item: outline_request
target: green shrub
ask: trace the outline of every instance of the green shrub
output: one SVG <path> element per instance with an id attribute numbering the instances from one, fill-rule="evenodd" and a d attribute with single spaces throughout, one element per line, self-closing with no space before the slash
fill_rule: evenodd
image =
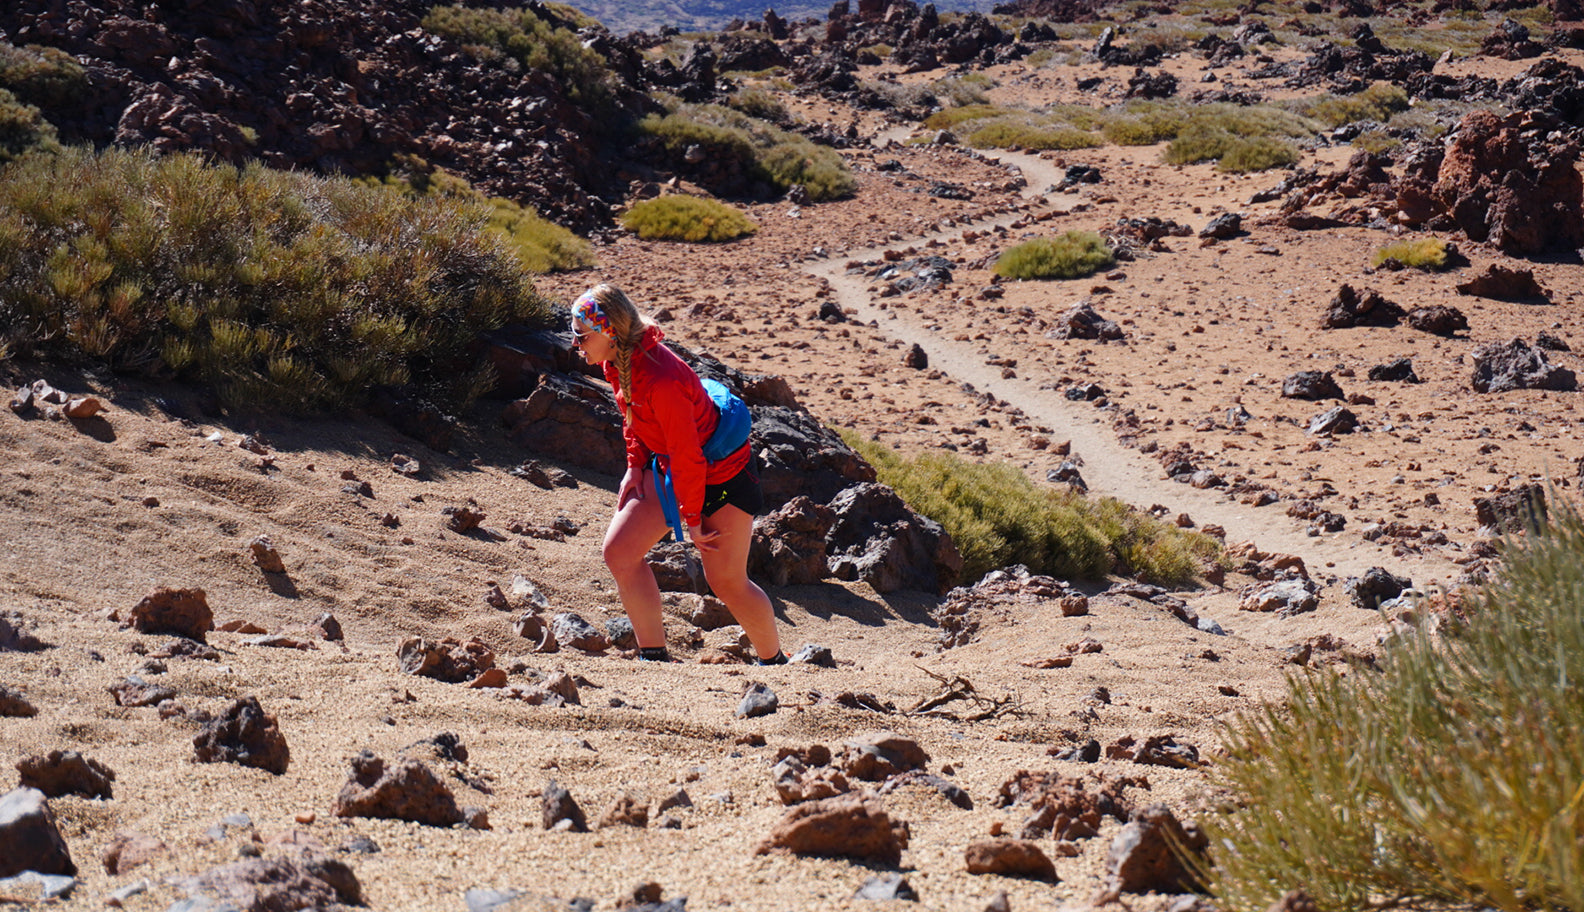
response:
<path id="1" fill-rule="evenodd" d="M 542 217 L 533 209 L 502 198 L 490 198 L 492 209 L 487 225 L 501 236 L 509 248 L 513 250 L 522 266 L 529 271 L 540 274 L 589 268 L 597 264 L 592 244 L 571 231 Z"/>
<path id="2" fill-rule="evenodd" d="M 775 124 L 788 123 L 791 119 L 785 106 L 773 94 L 761 90 L 743 89 L 734 93 L 727 101 L 728 106 L 750 117 Z"/>
<path id="3" fill-rule="evenodd" d="M 949 77 L 931 82 L 929 89 L 943 103 L 958 107 L 988 103 L 986 91 L 994 86 L 994 81 L 984 73 L 971 72 L 963 75 Z"/>
<path id="4" fill-rule="evenodd" d="M 892 487 L 912 509 L 939 523 L 950 534 L 964 560 L 960 581 L 969 585 L 994 569 L 1021 563 L 1036 572 L 1067 579 L 1096 579 L 1117 571 L 1169 585 L 1186 584 L 1219 550 L 1211 538 L 1166 525 L 1113 499 L 1090 500 L 1067 489 L 1037 488 L 1019 468 L 1005 464 L 974 464 L 951 454 L 929 453 L 907 460 L 885 446 L 845 432 L 843 438 L 874 466 L 879 481 Z"/>
<path id="5" fill-rule="evenodd" d="M 1243 173 L 1261 171 L 1292 165 L 1300 159 L 1300 153 L 1292 143 L 1279 138 L 1262 136 L 1249 138 L 1235 137 L 1222 154 L 1217 164 L 1217 170 L 1230 173 Z"/>
<path id="6" fill-rule="evenodd" d="M 1018 113 L 1013 109 L 987 104 L 972 104 L 958 107 L 945 108 L 930 115 L 923 122 L 924 127 L 931 130 L 952 129 L 963 123 L 976 120 L 997 118 Z"/>
<path id="7" fill-rule="evenodd" d="M 658 141 L 670 156 L 680 161 L 690 147 L 698 146 L 710 162 L 727 164 L 723 171 L 751 173 L 782 191 L 801 183 L 813 201 L 825 201 L 849 196 L 858 186 L 840 155 L 831 149 L 725 106 L 679 104 L 666 116 L 650 115 L 639 123 L 640 132 Z"/>
<path id="8" fill-rule="evenodd" d="M 1410 106 L 1410 100 L 1405 90 L 1389 83 L 1378 82 L 1351 96 L 1327 96 L 1305 106 L 1305 113 L 1333 128 L 1360 121 L 1371 121 L 1386 122 L 1396 113 L 1407 110 Z"/>
<path id="9" fill-rule="evenodd" d="M 101 153 L 72 148 L 51 156 L 29 156 L 0 169 L 0 328 L 5 346 L 18 356 L 104 364 L 117 369 L 160 370 L 210 385 L 231 406 L 306 412 L 356 405 L 374 386 L 409 384 L 442 403 L 455 404 L 477 389 L 482 371 L 465 354 L 479 333 L 513 321 L 545 321 L 549 311 L 507 252 L 483 228 L 488 211 L 476 202 L 444 195 L 418 200 L 344 179 L 324 179 L 252 166 L 242 169 L 208 164 L 198 156 L 112 150 Z"/>
<path id="10" fill-rule="evenodd" d="M 1043 126 L 1007 120 L 996 120 L 974 129 L 964 140 L 973 148 L 1019 148 L 1038 151 L 1049 150 L 1070 150 L 1099 147 L 1104 142 L 1094 134 L 1065 125 Z"/>
<path id="11" fill-rule="evenodd" d="M 672 240 L 691 242 L 726 242 L 757 232 L 757 226 L 740 211 L 719 201 L 682 195 L 669 195 L 639 202 L 620 217 L 622 225 L 645 239 Z"/>
<path id="12" fill-rule="evenodd" d="M 460 6 L 436 6 L 423 18 L 422 27 L 428 31 L 457 41 L 475 58 L 485 61 L 508 59 L 518 66 L 554 75 L 574 100 L 603 107 L 613 100 L 614 91 L 607 63 L 597 52 L 585 47 L 576 30 L 593 22 L 562 4 L 549 4 L 552 8 L 538 13 L 526 8 L 506 10 L 479 9 Z M 556 19 L 553 14 L 563 10 L 567 13 Z"/>
<path id="13" fill-rule="evenodd" d="M 59 151 L 55 128 L 42 116 L 38 108 L 20 101 L 8 90 L 0 88 L 0 166 L 34 150 L 46 151 Z"/>
<path id="14" fill-rule="evenodd" d="M 1227 758 L 1217 766 L 1219 783 L 1231 790 L 1236 806 L 1208 822 L 1215 854 L 1214 889 L 1227 909 L 1262 909 L 1299 884 L 1323 910 L 1376 909 L 1387 907 L 1491 908 L 1508 912 L 1584 909 L 1584 725 L 1584 611 L 1584 524 L 1574 507 L 1563 506 L 1549 525 L 1507 545 L 1500 574 L 1466 602 L 1466 622 L 1451 616 L 1444 636 L 1419 632 L 1399 638 L 1380 672 L 1294 671 L 1284 705 L 1268 705 L 1242 717 L 1227 731 Z"/>
<path id="15" fill-rule="evenodd" d="M 1056 238 L 1037 238 L 1017 245 L 1002 253 L 995 266 L 995 272 L 1002 277 L 1017 279 L 1068 279 L 1085 277 L 1113 265 L 1115 261 L 1112 251 L 1098 233 L 1090 231 L 1068 231 Z"/>
<path id="16" fill-rule="evenodd" d="M 1107 112 L 1100 126 L 1101 133 L 1109 141 L 1119 145 L 1150 145 L 1176 138 L 1184 129 L 1189 121 L 1188 111 L 1181 103 L 1157 101 L 1132 101 L 1119 110 Z"/>
<path id="17" fill-rule="evenodd" d="M 1432 237 L 1425 237 L 1394 242 L 1376 250 L 1372 258 L 1372 265 L 1378 268 L 1389 260 L 1393 260 L 1407 267 L 1431 271 L 1443 270 L 1449 267 L 1451 258 L 1449 244 L 1443 239 Z"/>
<path id="18" fill-rule="evenodd" d="M 23 103 L 49 109 L 76 105 L 84 99 L 89 88 L 88 74 L 73 56 L 55 47 L 26 46 L 19 48 L 0 40 L 0 89 L 7 89 Z"/>

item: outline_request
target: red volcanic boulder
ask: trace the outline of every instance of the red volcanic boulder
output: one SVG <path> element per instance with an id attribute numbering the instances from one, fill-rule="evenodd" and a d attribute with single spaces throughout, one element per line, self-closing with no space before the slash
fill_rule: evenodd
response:
<path id="1" fill-rule="evenodd" d="M 1459 125 L 1441 163 L 1432 192 L 1435 201 L 1473 241 L 1487 241 L 1509 255 L 1531 255 L 1553 248 L 1575 249 L 1584 243 L 1584 181 L 1578 173 L 1578 147 L 1546 139 L 1554 124 L 1544 116 L 1522 111 L 1505 117 L 1483 110 L 1468 114 Z"/>

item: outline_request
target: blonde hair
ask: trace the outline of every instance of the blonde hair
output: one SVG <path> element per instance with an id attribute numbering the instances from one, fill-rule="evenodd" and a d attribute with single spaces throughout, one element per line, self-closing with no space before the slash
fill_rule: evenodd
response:
<path id="1" fill-rule="evenodd" d="M 591 297 L 609 319 L 613 333 L 614 361 L 616 366 L 620 385 L 626 404 L 623 413 L 624 422 L 631 423 L 633 394 L 631 378 L 632 357 L 648 328 L 655 325 L 654 321 L 639 311 L 635 304 L 617 286 L 602 282 L 584 293 Z"/>

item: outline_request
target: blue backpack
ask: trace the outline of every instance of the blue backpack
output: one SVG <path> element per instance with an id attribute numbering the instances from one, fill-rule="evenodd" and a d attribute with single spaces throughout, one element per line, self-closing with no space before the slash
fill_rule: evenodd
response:
<path id="1" fill-rule="evenodd" d="M 712 379 L 705 378 L 700 381 L 716 407 L 719 417 L 717 428 L 702 447 L 703 457 L 710 463 L 719 462 L 732 454 L 748 441 L 752 425 L 752 417 L 747 405 L 726 386 Z M 676 541 L 680 543 L 686 540 L 679 507 L 669 472 L 663 469 L 659 459 L 655 458 L 651 464 L 657 474 L 657 485 L 664 516 L 674 535 Z"/>

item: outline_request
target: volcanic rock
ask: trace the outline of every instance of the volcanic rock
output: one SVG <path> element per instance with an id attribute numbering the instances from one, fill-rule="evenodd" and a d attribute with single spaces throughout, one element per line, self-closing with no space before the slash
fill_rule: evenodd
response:
<path id="1" fill-rule="evenodd" d="M 131 610 L 129 624 L 142 633 L 169 633 L 204 643 L 208 631 L 214 629 L 213 616 L 203 589 L 175 589 L 159 587 L 146 596 Z"/>
<path id="2" fill-rule="evenodd" d="M 749 576 L 776 586 L 801 585 L 819 582 L 829 576 L 826 552 L 826 539 L 837 518 L 834 511 L 803 496 L 794 498 L 775 511 L 755 520 L 749 558 Z"/>
<path id="3" fill-rule="evenodd" d="M 195 758 L 202 763 L 230 762 L 261 769 L 279 775 L 286 772 L 290 759 L 289 747 L 273 716 L 264 711 L 256 697 L 248 696 L 234 702 L 224 713 L 206 725 L 194 738 Z"/>
<path id="4" fill-rule="evenodd" d="M 1477 348 L 1471 355 L 1475 365 L 1471 380 L 1474 389 L 1481 393 L 1498 393 L 1521 389 L 1572 391 L 1577 388 L 1576 376 L 1572 370 L 1550 364 L 1541 350 L 1532 348 L 1521 339 L 1516 338 L 1506 343 L 1488 343 Z"/>
<path id="5" fill-rule="evenodd" d="M 37 789 L 22 787 L 13 790 L 0 797 L 0 877 L 10 877 L 29 870 L 44 874 L 76 875 L 78 869 L 71 859 L 68 847 L 59 830 L 44 794 Z"/>
<path id="6" fill-rule="evenodd" d="M 998 838 L 971 843 L 964 852 L 968 874 L 999 874 L 1009 876 L 1027 877 L 1048 882 L 1059 882 L 1054 865 L 1035 842 L 1018 839 Z"/>
<path id="7" fill-rule="evenodd" d="M 1196 827 L 1186 829 L 1164 805 L 1156 804 L 1142 809 L 1123 829 L 1114 840 L 1108 854 L 1106 866 L 1111 890 L 1129 893 L 1161 892 L 1166 893 L 1190 892 L 1203 888 L 1192 871 L 1205 869 L 1204 859 L 1199 857 L 1208 846 L 1208 838 Z M 1183 854 L 1189 855 L 1192 863 L 1185 863 Z"/>
<path id="8" fill-rule="evenodd" d="M 113 770 L 98 761 L 84 757 L 76 751 L 55 750 L 45 755 L 30 756 L 17 763 L 21 786 L 38 789 L 50 798 L 71 794 L 97 799 L 108 799 L 113 797 L 112 783 L 117 776 Z"/>
<path id="9" fill-rule="evenodd" d="M 453 793 L 426 764 L 412 758 L 404 758 L 388 769 L 382 759 L 366 749 L 352 759 L 350 776 L 336 797 L 331 812 L 338 817 L 361 817 L 406 820 L 432 826 L 444 827 L 462 823 L 467 816 L 457 805 Z"/>
<path id="10" fill-rule="evenodd" d="M 901 852 L 908 844 L 909 828 L 905 822 L 893 821 L 878 798 L 850 793 L 796 805 L 777 823 L 768 837 L 759 844 L 755 854 L 768 854 L 774 852 L 830 857 L 848 857 L 893 866 L 900 862 Z"/>

